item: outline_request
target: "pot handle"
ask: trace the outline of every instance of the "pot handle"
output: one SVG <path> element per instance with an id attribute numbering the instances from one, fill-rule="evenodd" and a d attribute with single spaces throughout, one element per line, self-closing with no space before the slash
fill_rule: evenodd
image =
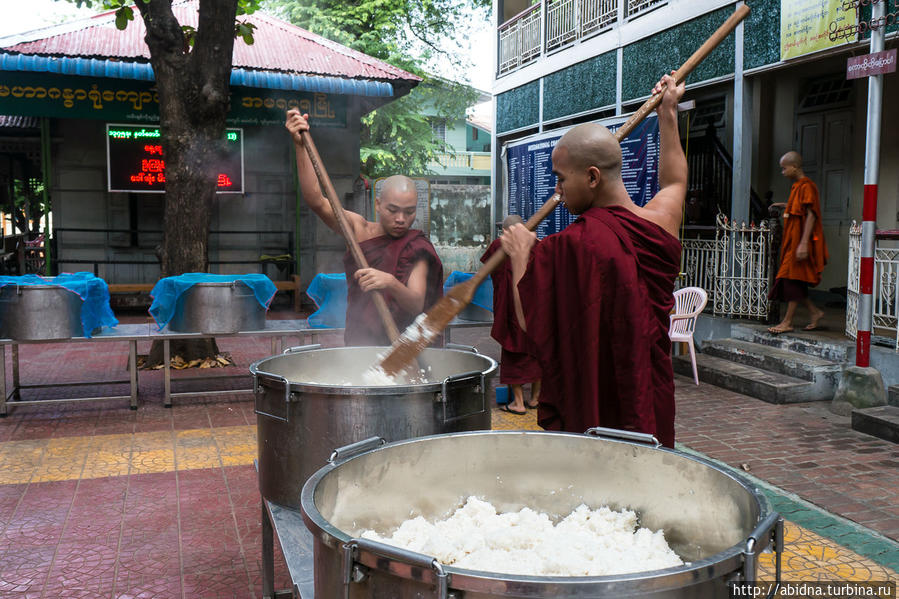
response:
<path id="1" fill-rule="evenodd" d="M 282 354 L 288 354 L 297 353 L 319 349 L 321 348 L 321 344 L 308 344 L 310 345 L 298 346 L 290 347 L 282 351 Z"/>
<path id="2" fill-rule="evenodd" d="M 478 354 L 479 353 L 476 347 L 468 345 L 453 343 L 446 343 L 444 346 L 445 349 L 454 349 L 468 351 L 472 353 Z"/>
<path id="3" fill-rule="evenodd" d="M 447 376 L 442 382 L 441 393 L 437 400 L 442 403 L 443 413 L 443 424 L 464 419 L 476 414 L 480 414 L 487 411 L 486 398 L 486 385 L 485 374 L 481 371 L 476 370 Z M 477 411 L 449 418 L 447 417 L 448 387 L 450 383 L 469 377 L 475 375 L 480 375 L 480 390 L 482 402 L 481 409 Z"/>
<path id="4" fill-rule="evenodd" d="M 781 583 L 781 560 L 784 542 L 783 537 L 783 527 L 784 521 L 778 512 L 773 512 L 761 521 L 747 539 L 743 553 L 744 559 L 742 578 L 743 582 L 752 585 L 756 584 L 756 576 L 758 555 L 767 548 L 773 541 L 775 554 L 775 581 L 765 598 L 774 597 Z"/>
<path id="5" fill-rule="evenodd" d="M 289 423 L 289 405 L 291 396 L 290 387 L 290 382 L 284 377 L 277 374 L 258 371 L 254 377 L 254 412 L 258 415 L 265 416 L 282 422 Z M 273 378 L 282 382 L 284 386 L 284 391 L 285 411 L 286 417 L 282 417 L 259 409 L 259 399 L 262 389 L 258 382 L 258 377 L 260 374 Z"/>
<path id="6" fill-rule="evenodd" d="M 356 454 L 361 453 L 379 447 L 387 442 L 383 437 L 374 436 L 333 450 L 327 461 L 329 464 L 339 460 L 343 461 Z"/>
<path id="7" fill-rule="evenodd" d="M 356 538 L 343 545 L 343 556 L 345 597 L 350 598 L 350 584 L 355 581 L 362 581 L 365 577 L 364 571 L 356 561 L 357 553 L 360 550 L 379 558 L 387 558 L 413 567 L 432 571 L 434 575 L 438 599 L 446 599 L 450 598 L 448 586 L 449 577 L 438 560 L 434 557 L 363 538 Z"/>
<path id="8" fill-rule="evenodd" d="M 656 448 L 660 448 L 661 444 L 655 436 L 649 434 L 617 429 L 598 427 L 593 427 L 584 432 L 585 435 L 598 437 L 632 441 L 652 445 Z"/>

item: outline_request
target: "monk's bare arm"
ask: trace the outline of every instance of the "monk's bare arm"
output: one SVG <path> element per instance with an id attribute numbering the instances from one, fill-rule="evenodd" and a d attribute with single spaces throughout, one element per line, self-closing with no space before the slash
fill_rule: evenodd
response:
<path id="1" fill-rule="evenodd" d="M 680 140 L 677 119 L 677 105 L 684 92 L 684 83 L 675 86 L 673 77 L 665 75 L 654 90 L 654 94 L 666 85 L 663 98 L 657 109 L 660 136 L 659 191 L 645 207 L 648 213 L 647 217 L 677 238 L 680 225 L 687 186 L 687 164 Z"/>
<path id="2" fill-rule="evenodd" d="M 303 115 L 296 109 L 288 110 L 285 126 L 290 133 L 295 146 L 298 178 L 303 199 L 313 212 L 320 217 L 327 226 L 336 232 L 341 233 L 336 218 L 329 202 L 323 193 L 311 161 L 307 153 L 300 132 L 309 130 L 308 115 Z M 348 222 L 357 239 L 360 239 L 360 234 L 365 226 L 365 220 L 359 215 L 352 212 L 344 211 Z"/>
<path id="3" fill-rule="evenodd" d="M 363 291 L 382 290 L 390 294 L 405 312 L 412 314 L 417 314 L 423 312 L 427 289 L 428 271 L 429 267 L 427 260 L 419 260 L 413 267 L 407 283 L 403 284 L 392 274 L 372 268 L 358 269 L 354 275 Z"/>
<path id="4" fill-rule="evenodd" d="M 526 272 L 531 250 L 536 240 L 536 235 L 520 224 L 516 224 L 505 231 L 501 237 L 502 248 L 509 256 L 512 274 L 512 295 L 516 318 L 520 327 L 523 331 L 527 330 L 525 317 L 523 311 L 518 285 Z"/>
<path id="5" fill-rule="evenodd" d="M 803 260 L 808 257 L 809 253 L 808 243 L 810 239 L 816 220 L 814 211 L 807 209 L 806 216 L 800 240 L 796 250 L 796 259 Z"/>

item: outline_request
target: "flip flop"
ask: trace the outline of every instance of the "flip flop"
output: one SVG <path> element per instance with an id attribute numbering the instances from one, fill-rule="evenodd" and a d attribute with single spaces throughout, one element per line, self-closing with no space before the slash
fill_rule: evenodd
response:
<path id="1" fill-rule="evenodd" d="M 804 328 L 805 331 L 814 331 L 823 328 L 821 325 L 817 324 L 811 324 L 806 325 Z"/>
<path id="2" fill-rule="evenodd" d="M 525 403 L 525 407 L 530 410 L 537 409 L 539 406 L 539 402 L 537 403 L 531 404 Z"/>
<path id="3" fill-rule="evenodd" d="M 499 410 L 506 412 L 516 415 L 525 415 L 527 414 L 527 410 L 521 411 L 517 411 L 512 409 L 508 407 L 508 403 L 500 406 Z"/>

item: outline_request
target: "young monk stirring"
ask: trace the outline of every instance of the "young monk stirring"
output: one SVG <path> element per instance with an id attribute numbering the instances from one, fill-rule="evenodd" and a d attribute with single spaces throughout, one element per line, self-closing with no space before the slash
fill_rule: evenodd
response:
<path id="1" fill-rule="evenodd" d="M 515 287 L 514 299 L 520 323 L 531 339 L 543 372 L 538 421 L 544 429 L 580 432 L 597 425 L 654 434 L 667 447 L 674 447 L 674 386 L 668 329 L 675 279 L 679 272 L 681 245 L 677 238 L 686 190 L 687 165 L 678 134 L 677 104 L 685 89 L 666 74 L 653 91 L 666 91 L 657 109 L 660 134 L 659 192 L 642 208 L 632 202 L 621 178 L 621 146 L 606 128 L 592 123 L 577 126 L 563 136 L 552 153 L 553 172 L 557 175 L 556 189 L 569 211 L 580 217 L 565 229 L 535 245 L 536 236 L 521 225 L 513 226 L 501 237 L 503 248 L 510 256 Z"/>
<path id="2" fill-rule="evenodd" d="M 386 345 L 390 343 L 369 292 L 380 289 L 399 330 L 403 331 L 421 313 L 442 296 L 443 267 L 434 247 L 422 231 L 410 229 L 416 215 L 417 193 L 413 180 L 401 175 L 386 178 L 376 203 L 378 222 L 370 222 L 357 213 L 345 211 L 350 228 L 368 262 L 369 268 L 359 269 L 348 251 L 344 259 L 348 289 L 345 340 L 347 346 Z M 300 132 L 309 130 L 308 117 L 295 110 L 289 110 L 285 124 L 296 146 L 298 177 L 304 201 L 331 229 L 339 233 L 339 228 L 329 201 L 324 197 L 310 160 L 304 148 Z"/>

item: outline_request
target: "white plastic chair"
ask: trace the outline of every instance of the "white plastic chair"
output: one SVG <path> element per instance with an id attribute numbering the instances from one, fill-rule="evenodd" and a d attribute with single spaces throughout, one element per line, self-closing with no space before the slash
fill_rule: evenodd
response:
<path id="1" fill-rule="evenodd" d="M 691 359 L 695 384 L 699 385 L 693 337 L 697 317 L 703 310 L 707 302 L 707 294 L 704 289 L 697 287 L 685 287 L 674 292 L 675 304 L 675 310 L 670 316 L 669 336 L 672 342 L 680 342 L 687 343 Z"/>

